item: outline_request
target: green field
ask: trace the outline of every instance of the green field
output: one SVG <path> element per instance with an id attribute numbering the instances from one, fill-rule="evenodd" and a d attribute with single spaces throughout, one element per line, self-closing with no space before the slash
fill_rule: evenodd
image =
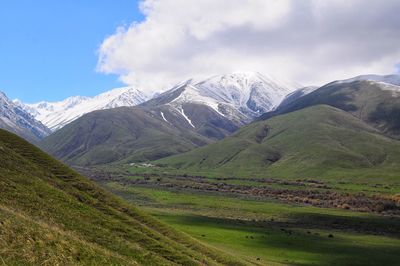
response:
<path id="1" fill-rule="evenodd" d="M 319 208 L 297 204 L 292 204 L 271 200 L 264 200 L 214 193 L 201 193 L 172 189 L 161 189 L 145 186 L 128 186 L 115 182 L 104 183 L 106 188 L 128 200 L 134 202 L 155 216 L 177 229 L 182 231 L 211 246 L 215 247 L 249 262 L 264 265 L 278 264 L 301 265 L 396 265 L 400 257 L 400 219 L 389 216 L 385 217 L 373 214 L 328 208 Z"/>

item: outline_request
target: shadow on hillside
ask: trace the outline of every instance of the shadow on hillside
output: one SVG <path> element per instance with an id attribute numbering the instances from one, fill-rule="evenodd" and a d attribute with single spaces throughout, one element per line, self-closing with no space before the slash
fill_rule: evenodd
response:
<path id="1" fill-rule="evenodd" d="M 226 230 L 232 230 L 232 235 L 239 231 L 246 236 L 246 241 L 250 241 L 267 251 L 271 249 L 277 249 L 300 256 L 304 255 L 310 259 L 310 263 L 299 264 L 295 261 L 296 265 L 330 265 L 396 265 L 400 259 L 400 246 L 394 244 L 398 236 L 391 235 L 390 232 L 399 233 L 399 220 L 384 219 L 383 221 L 373 217 L 344 217 L 332 215 L 319 215 L 311 214 L 298 216 L 294 215 L 293 222 L 267 221 L 246 221 L 234 219 L 216 218 L 197 215 L 175 215 L 159 214 L 159 219 L 172 219 L 173 223 L 189 227 L 201 227 L 204 233 L 203 237 L 208 237 L 213 234 L 219 229 Z M 379 233 L 373 232 L 374 226 L 383 226 L 384 228 L 376 230 L 386 234 L 388 238 L 380 238 L 374 235 Z M 223 237 L 222 233 L 213 237 Z M 316 257 L 319 261 L 311 262 Z"/>
<path id="2" fill-rule="evenodd" d="M 368 216 L 363 217 L 355 216 L 344 216 L 328 214 L 303 213 L 301 214 L 293 214 L 289 216 L 287 220 L 252 220 L 230 219 L 213 217 L 209 217 L 197 215 L 183 216 L 181 221 L 190 224 L 206 223 L 218 225 L 223 224 L 227 226 L 240 226 L 262 228 L 269 228 L 273 227 L 278 228 L 285 228 L 287 227 L 301 229 L 330 230 L 335 230 L 347 232 L 374 235 L 383 235 L 400 239 L 400 218 L 395 217 L 391 218 L 390 217 Z"/>

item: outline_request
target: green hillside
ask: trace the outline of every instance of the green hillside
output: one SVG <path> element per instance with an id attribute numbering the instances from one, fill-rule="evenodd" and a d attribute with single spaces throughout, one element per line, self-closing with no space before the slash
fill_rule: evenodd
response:
<path id="1" fill-rule="evenodd" d="M 396 178 L 399 169 L 400 149 L 400 142 L 380 135 L 378 131 L 352 115 L 339 109 L 324 105 L 319 105 L 271 118 L 265 121 L 260 121 L 244 127 L 232 136 L 216 143 L 205 146 L 183 154 L 161 159 L 157 163 L 170 166 L 187 171 L 229 175 L 237 176 L 290 177 L 360 176 Z"/>
<path id="2" fill-rule="evenodd" d="M 91 182 L 22 139 L 4 130 L 0 130 L 0 263 L 7 265 L 144 265 L 216 265 L 220 264 L 239 265 L 234 259 L 224 257 L 221 253 L 206 247 L 189 237 L 166 226 L 116 197 L 106 192 Z"/>
<path id="3" fill-rule="evenodd" d="M 324 104 L 338 108 L 348 112 L 372 126 L 376 128 L 389 137 L 400 138 L 400 91 L 397 86 L 371 81 L 356 81 L 349 83 L 342 83 L 332 82 L 318 89 L 313 92 L 285 105 L 279 107 L 277 111 L 268 113 L 261 117 L 265 119 L 278 114 L 282 114 L 294 111 L 315 105 Z"/>
<path id="4" fill-rule="evenodd" d="M 153 160 L 179 153 L 185 152 L 195 147 L 206 144 L 209 140 L 189 130 L 181 130 L 166 123 L 157 118 L 150 112 L 138 107 L 122 107 L 113 109 L 97 111 L 87 114 L 66 126 L 43 140 L 39 145 L 46 151 L 65 162 L 72 165 L 91 165 L 102 164 L 122 160 L 126 162 Z"/>

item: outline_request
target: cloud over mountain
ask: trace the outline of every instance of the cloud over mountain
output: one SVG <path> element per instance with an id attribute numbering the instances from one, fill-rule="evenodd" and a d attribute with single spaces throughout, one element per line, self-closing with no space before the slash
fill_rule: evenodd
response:
<path id="1" fill-rule="evenodd" d="M 118 28 L 115 33 L 104 40 L 99 49 L 98 71 L 117 74 L 125 83 L 147 89 L 162 89 L 189 77 L 202 78 L 219 73 L 226 73 L 236 71 L 257 71 L 291 79 L 306 84 L 316 84 L 366 73 L 388 74 L 395 71 L 397 65 L 400 61 L 400 47 L 398 43 L 400 36 L 400 15 L 400 2 L 395 0 L 380 1 L 376 0 L 367 1 L 357 0 L 352 1 L 336 0 L 329 1 L 317 0 L 202 0 L 146 0 L 141 3 L 141 9 L 146 18 L 140 22 L 133 22 L 130 26 Z"/>

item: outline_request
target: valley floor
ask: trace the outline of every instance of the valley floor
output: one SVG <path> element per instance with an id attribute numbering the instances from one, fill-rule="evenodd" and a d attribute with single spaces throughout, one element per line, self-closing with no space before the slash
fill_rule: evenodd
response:
<path id="1" fill-rule="evenodd" d="M 215 247 L 252 264 L 263 265 L 396 265 L 400 258 L 400 219 L 395 196 L 399 187 L 383 183 L 343 182 L 304 180 L 250 179 L 222 178 L 180 174 L 168 172 L 164 169 L 151 169 L 137 166 L 111 167 L 79 170 L 98 182 L 110 191 L 139 206 L 173 227 L 184 232 L 206 244 Z"/>

